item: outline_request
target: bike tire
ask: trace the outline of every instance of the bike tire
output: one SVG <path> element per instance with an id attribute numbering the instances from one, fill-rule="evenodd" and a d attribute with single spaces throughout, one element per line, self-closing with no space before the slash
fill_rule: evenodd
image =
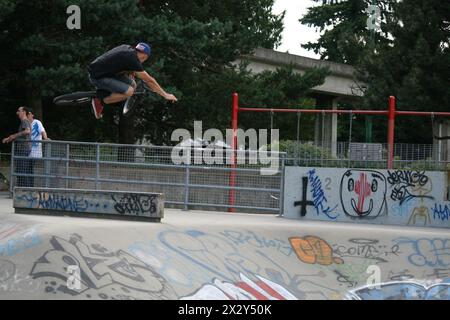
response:
<path id="1" fill-rule="evenodd" d="M 54 98 L 53 102 L 55 105 L 62 106 L 71 106 L 85 104 L 90 102 L 92 98 L 96 96 L 96 92 L 94 91 L 90 91 L 88 92 L 77 92 L 69 94 L 62 95 Z"/>

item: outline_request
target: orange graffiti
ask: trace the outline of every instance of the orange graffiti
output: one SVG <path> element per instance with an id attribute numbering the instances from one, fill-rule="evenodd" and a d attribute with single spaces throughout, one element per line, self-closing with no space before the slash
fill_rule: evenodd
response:
<path id="1" fill-rule="evenodd" d="M 293 237 L 289 238 L 290 243 L 296 254 L 299 259 L 300 260 L 305 263 L 310 264 L 330 265 L 334 263 L 339 264 L 343 264 L 344 262 L 341 258 L 333 257 L 333 251 L 331 246 L 324 240 L 320 238 L 313 236 L 307 236 L 302 238 L 298 237 Z"/>

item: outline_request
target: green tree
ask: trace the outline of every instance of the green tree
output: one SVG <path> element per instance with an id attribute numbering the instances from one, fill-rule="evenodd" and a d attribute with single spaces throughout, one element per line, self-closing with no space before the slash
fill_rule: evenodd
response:
<path id="1" fill-rule="evenodd" d="M 308 12 L 299 21 L 303 24 L 312 27 L 321 32 L 321 35 L 317 42 L 309 42 L 302 46 L 306 49 L 311 50 L 320 55 L 322 60 L 329 60 L 335 62 L 357 65 L 370 51 L 375 43 L 386 43 L 386 32 L 385 23 L 381 24 L 379 32 L 375 33 L 371 32 L 368 28 L 369 8 L 374 3 L 374 0 L 348 0 L 348 1 L 331 2 L 325 3 L 319 6 L 309 8 Z M 375 0 L 379 8 L 382 21 L 385 21 L 389 14 L 392 4 L 396 0 Z M 321 2 L 321 0 L 313 0 L 316 2 Z"/>
<path id="2" fill-rule="evenodd" d="M 91 109 L 87 108 L 77 110 L 57 108 L 50 103 L 55 95 L 89 88 L 85 66 L 97 56 L 113 46 L 123 43 L 136 43 L 142 39 L 154 45 L 154 55 L 147 69 L 165 88 L 181 95 L 181 89 L 190 84 L 194 73 L 200 72 L 203 77 L 222 72 L 223 68 L 241 54 L 248 53 L 254 48 L 261 46 L 272 47 L 279 41 L 282 28 L 282 17 L 271 14 L 272 0 L 231 1 L 219 4 L 215 1 L 147 1 L 125 0 L 76 1 L 46 0 L 36 2 L 21 0 L 14 2 L 2 0 L 1 7 L 9 9 L 2 12 L 1 28 L 2 36 L 2 58 L 0 62 L 1 82 L 7 90 L 7 97 L 16 97 L 15 101 L 28 101 L 41 118 L 41 109 L 46 109 L 46 124 L 55 128 L 49 132 L 54 138 L 107 141 L 117 141 L 119 137 L 126 137 L 120 142 L 132 142 L 136 135 L 132 131 L 137 126 L 145 126 L 145 132 L 152 132 L 155 127 L 148 127 L 146 120 L 150 109 L 160 132 L 166 132 L 168 128 L 164 122 L 170 121 L 163 115 L 183 110 L 183 102 L 174 107 L 155 97 L 147 102 L 152 108 L 138 110 L 134 117 L 123 119 L 117 107 L 106 110 L 104 121 L 96 122 L 89 114 Z M 82 16 L 81 30 L 67 30 L 66 25 L 66 7 L 75 4 L 81 8 Z M 61 113 L 69 120 L 57 127 L 56 123 L 61 121 Z M 187 94 L 207 94 L 206 91 Z M 119 127 L 123 132 L 118 134 Z"/>
<path id="3" fill-rule="evenodd" d="M 11 123 L 18 103 L 29 103 L 40 117 L 44 115 L 44 124 L 52 139 L 131 143 L 146 135 L 153 144 L 169 143 L 171 130 L 181 127 L 190 128 L 195 120 L 204 120 L 205 125 L 222 128 L 229 127 L 231 98 L 232 92 L 241 90 L 263 96 L 269 85 L 280 82 L 284 76 L 292 77 L 282 85 L 279 104 L 294 99 L 296 87 L 301 93 L 310 84 L 319 83 L 321 78 L 310 74 L 301 81 L 288 73 L 281 74 L 254 76 L 240 70 L 234 70 L 232 63 L 239 56 L 250 53 L 257 47 L 273 48 L 280 42 L 283 14 L 277 16 L 272 13 L 273 0 L 207 1 L 191 0 L 187 1 L 87 0 L 44 0 L 37 2 L 22 0 L 12 1 L 0 0 L 0 6 L 9 9 L 2 12 L 0 24 L 2 45 L 0 68 L 0 81 L 5 91 L 0 99 L 12 107 L 0 110 L 1 115 Z M 54 106 L 52 100 L 54 96 L 78 90 L 87 90 L 93 87 L 88 83 L 86 68 L 87 64 L 105 51 L 122 43 L 134 44 L 140 41 L 147 41 L 153 45 L 153 56 L 144 66 L 167 91 L 175 93 L 180 99 L 179 103 L 171 105 L 155 94 L 151 95 L 127 117 L 121 116 L 121 107 L 107 106 L 103 119 L 97 122 L 92 115 L 90 107 L 66 108 Z M 75 4 L 81 8 L 81 30 L 66 29 L 67 7 Z"/>
<path id="4" fill-rule="evenodd" d="M 90 108 L 58 108 L 52 105 L 52 97 L 77 90 L 85 90 L 91 88 L 87 78 L 86 65 L 109 47 L 123 43 L 136 43 L 140 37 L 139 26 L 143 24 L 139 9 L 134 0 L 104 0 L 94 1 L 82 0 L 76 1 L 54 0 L 32 1 L 18 0 L 0 22 L 0 28 L 3 32 L 2 45 L 7 50 L 2 50 L 0 65 L 2 87 L 6 88 L 9 103 L 19 104 L 27 104 L 34 108 L 38 118 L 43 118 L 45 108 L 45 125 L 50 136 L 55 139 L 97 141 L 118 141 L 114 135 L 114 120 L 98 122 L 91 116 Z M 66 12 L 67 7 L 74 4 L 81 8 L 81 30 L 69 30 L 65 24 L 69 16 Z M 10 120 L 15 115 L 10 109 L 3 111 Z"/>
<path id="5" fill-rule="evenodd" d="M 393 4 L 393 11 L 387 25 L 390 34 L 392 39 L 388 45 L 380 46 L 371 54 L 369 58 L 361 63 L 361 68 L 364 72 L 364 79 L 369 85 L 366 94 L 366 98 L 369 104 L 375 104 L 386 103 L 386 98 L 390 95 L 397 96 L 399 110 L 434 111 L 448 111 L 450 107 L 450 77 L 450 3 L 446 1 L 431 0 L 427 1 L 410 0 Z M 398 120 L 397 142 L 430 143 L 432 140 L 430 119 L 414 117 L 402 118 Z"/>
<path id="6" fill-rule="evenodd" d="M 374 33 L 367 29 L 368 14 L 365 9 L 374 1 L 350 0 L 331 5 L 327 4 L 310 9 L 308 14 L 299 21 L 305 24 L 318 28 L 324 32 L 316 43 L 309 43 L 305 47 L 321 54 L 323 59 L 352 64 L 360 71 L 361 80 L 367 84 L 364 105 L 373 109 L 386 109 L 388 96 L 395 95 L 398 99 L 398 108 L 404 110 L 439 111 L 448 110 L 450 101 L 448 88 L 450 84 L 448 75 L 450 70 L 449 38 L 450 5 L 448 1 L 431 0 L 427 1 L 412 0 L 406 1 L 375 1 L 380 9 L 382 20 L 380 28 Z M 431 143 L 431 127 L 429 118 L 402 118 L 397 120 L 396 142 Z M 385 120 L 375 130 L 375 139 L 385 141 L 386 137 Z"/>

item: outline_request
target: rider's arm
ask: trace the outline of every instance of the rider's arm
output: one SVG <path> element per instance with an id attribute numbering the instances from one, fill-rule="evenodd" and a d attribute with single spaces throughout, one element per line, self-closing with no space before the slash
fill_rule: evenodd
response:
<path id="1" fill-rule="evenodd" d="M 141 71 L 143 72 L 136 72 L 136 75 L 146 83 L 151 89 L 153 91 L 168 100 L 177 101 L 176 97 L 175 96 L 164 91 L 154 78 L 149 75 L 146 71 Z"/>

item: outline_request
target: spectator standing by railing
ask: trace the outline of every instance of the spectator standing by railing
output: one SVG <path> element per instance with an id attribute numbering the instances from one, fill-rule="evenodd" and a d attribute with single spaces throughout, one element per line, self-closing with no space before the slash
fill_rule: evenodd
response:
<path id="1" fill-rule="evenodd" d="M 39 160 L 43 157 L 42 146 L 42 140 L 50 140 L 47 135 L 45 128 L 40 120 L 34 118 L 34 113 L 32 109 L 28 107 L 28 113 L 27 118 L 31 125 L 31 150 L 29 155 L 31 159 L 31 174 L 34 175 L 34 169 Z M 31 182 L 34 187 L 34 177 L 31 177 Z"/>
<path id="2" fill-rule="evenodd" d="M 31 125 L 27 117 L 28 109 L 24 106 L 20 106 L 16 113 L 21 122 L 17 133 L 13 134 L 2 140 L 3 143 L 9 143 L 16 140 L 16 142 L 13 156 L 18 157 L 29 157 L 31 149 L 31 145 L 29 141 L 31 136 Z M 23 174 L 27 176 L 17 176 L 17 186 L 26 187 L 32 187 L 33 181 L 32 177 L 30 176 L 32 173 L 32 163 L 30 159 L 20 158 L 15 161 L 15 170 L 17 174 Z"/>

